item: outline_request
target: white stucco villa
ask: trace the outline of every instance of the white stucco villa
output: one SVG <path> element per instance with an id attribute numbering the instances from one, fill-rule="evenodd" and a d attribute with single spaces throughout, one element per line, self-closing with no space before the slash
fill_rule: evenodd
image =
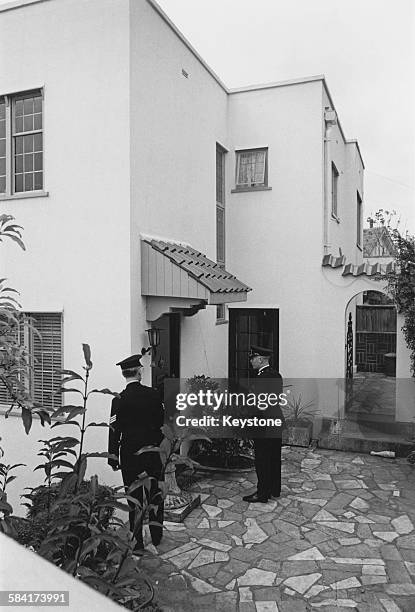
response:
<path id="1" fill-rule="evenodd" d="M 162 329 L 151 382 L 150 367 L 146 367 L 145 382 L 155 384 L 160 373 L 188 378 L 194 374 L 222 377 L 248 374 L 247 350 L 252 343 L 274 348 L 274 361 L 284 377 L 344 379 L 346 370 L 346 328 L 358 294 L 380 286 L 373 278 L 377 270 L 363 260 L 364 165 L 358 143 L 346 138 L 324 75 L 231 90 L 222 83 L 153 0 L 18 0 L 0 8 L 0 212 L 12 214 L 24 228 L 25 253 L 12 244 L 1 245 L 0 274 L 19 290 L 23 310 L 35 317 L 44 341 L 26 337 L 35 360 L 34 392 L 39 401 L 51 404 L 51 391 L 59 385 L 56 368 L 79 369 L 82 365 L 81 342 L 92 345 L 94 386 L 120 390 L 122 383 L 116 362 L 148 345 L 146 330 L 152 326 Z M 23 442 L 20 419 L 10 417 L 2 426 L 6 451 L 17 461 L 33 465 L 40 426 Z M 398 316 L 396 376 L 409 378 L 409 356 L 401 334 Z M 101 396 L 93 398 L 92 413 L 108 420 L 109 401 Z M 107 431 L 97 429 L 88 442 L 105 451 Z M 98 459 L 90 468 L 109 481 L 114 477 Z"/>

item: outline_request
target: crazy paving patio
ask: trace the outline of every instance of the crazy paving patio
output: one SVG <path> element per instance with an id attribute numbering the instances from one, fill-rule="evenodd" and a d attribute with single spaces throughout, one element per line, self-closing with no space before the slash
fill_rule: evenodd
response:
<path id="1" fill-rule="evenodd" d="M 201 493 L 202 503 L 182 524 L 167 523 L 163 541 L 157 551 L 150 543 L 139 563 L 155 584 L 157 601 L 165 612 L 215 611 L 258 612 L 300 612 L 304 610 L 356 610 L 368 612 L 413 612 L 415 608 L 415 468 L 402 459 L 389 459 L 336 451 L 300 449 L 286 446 L 283 450 L 283 491 L 280 500 L 263 504 L 251 504 L 241 501 L 241 496 L 254 489 L 255 473 L 231 475 L 217 474 L 199 480 L 191 489 Z"/>

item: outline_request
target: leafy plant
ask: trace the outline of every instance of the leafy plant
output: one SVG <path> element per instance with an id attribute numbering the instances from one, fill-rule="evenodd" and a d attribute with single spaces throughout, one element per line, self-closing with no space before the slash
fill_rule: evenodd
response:
<path id="1" fill-rule="evenodd" d="M 319 413 L 319 409 L 314 406 L 314 401 L 303 402 L 302 394 L 300 394 L 296 397 L 291 395 L 288 400 L 287 406 L 282 408 L 287 423 L 293 425 L 300 424 L 303 422 L 311 422 L 315 416 Z"/>
<path id="2" fill-rule="evenodd" d="M 404 323 L 401 329 L 404 335 L 406 343 L 410 351 L 411 367 L 412 374 L 415 378 L 415 237 L 406 232 L 404 236 L 399 229 L 399 219 L 393 228 L 391 223 L 396 216 L 396 211 L 391 211 L 379 209 L 374 216 L 367 218 L 371 225 L 376 224 L 386 227 L 394 245 L 394 260 L 396 265 L 394 269 L 386 274 L 377 276 L 379 280 L 386 280 L 388 293 L 395 303 L 399 314 L 404 315 Z"/>
<path id="3" fill-rule="evenodd" d="M 406 343 L 410 351 L 412 375 L 415 377 L 415 237 L 408 234 L 404 238 L 397 230 L 393 230 L 392 236 L 395 247 L 395 261 L 397 265 L 395 270 L 386 275 L 388 286 L 388 292 L 391 296 L 396 304 L 398 312 L 404 316 L 404 322 L 402 329 Z"/>
<path id="4" fill-rule="evenodd" d="M 143 604 L 143 587 L 152 595 L 152 588 L 139 573 L 136 563 L 132 557 L 136 533 L 131 534 L 124 521 L 115 512 L 130 512 L 129 501 L 137 507 L 136 520 L 137 528 L 142 519 L 146 503 L 141 504 L 133 495 L 138 486 L 149 492 L 151 486 L 150 478 L 144 473 L 125 491 L 123 486 L 113 488 L 100 486 L 96 475 L 88 482 L 84 482 L 89 457 L 116 458 L 106 452 L 86 452 L 85 447 L 86 437 L 91 427 L 110 427 L 106 422 L 87 421 L 88 401 L 92 394 L 117 395 L 108 389 L 89 389 L 92 366 L 90 345 L 82 344 L 85 365 L 83 374 L 70 370 L 63 370 L 62 393 L 75 393 L 80 396 L 79 404 L 61 407 L 52 414 L 56 420 L 51 428 L 70 426 L 77 429 L 76 435 L 63 435 L 40 441 L 43 445 L 38 455 L 44 460 L 34 469 L 45 471 L 45 484 L 31 490 L 26 496 L 29 502 L 28 522 L 20 527 L 20 536 L 28 538 L 39 554 L 104 594 L 132 610 Z M 36 532 L 42 520 L 47 527 L 46 532 Z"/>
<path id="5" fill-rule="evenodd" d="M 217 438 L 212 440 L 200 439 L 195 436 L 193 445 L 191 451 L 191 456 L 205 463 L 216 464 L 211 467 L 223 467 L 227 468 L 232 467 L 239 466 L 238 459 L 241 455 L 252 456 L 252 441 L 234 438 Z M 214 392 L 219 389 L 219 385 L 216 381 L 205 375 L 196 375 L 186 381 L 190 392 L 197 393 L 201 390 Z"/>
<path id="6" fill-rule="evenodd" d="M 31 429 L 33 414 L 37 414 L 43 426 L 45 422 L 51 423 L 49 413 L 39 404 L 34 402 L 28 390 L 28 379 L 30 375 L 30 366 L 27 351 L 18 341 L 18 331 L 23 324 L 33 329 L 30 321 L 24 320 L 24 316 L 20 311 L 20 305 L 14 296 L 19 293 L 15 289 L 8 286 L 4 277 L 0 281 L 0 382 L 7 391 L 10 398 L 10 407 L 6 414 L 6 418 L 15 407 L 20 408 L 23 424 L 27 434 Z M 14 223 L 14 216 L 3 214 L 0 217 L 0 243 L 5 239 L 12 240 L 25 250 L 21 232 L 22 227 Z"/>
<path id="7" fill-rule="evenodd" d="M 7 495 L 6 490 L 7 486 L 17 477 L 11 473 L 17 468 L 25 464 L 8 465 L 0 461 L 0 532 L 10 536 L 15 537 L 16 533 L 15 527 L 12 515 L 13 509 L 7 499 Z M 0 446 L 0 459 L 2 459 L 4 455 L 4 450 Z"/>

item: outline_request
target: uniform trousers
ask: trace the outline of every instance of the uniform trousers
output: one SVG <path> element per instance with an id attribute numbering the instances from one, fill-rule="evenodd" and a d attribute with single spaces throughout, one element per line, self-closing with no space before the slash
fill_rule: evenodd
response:
<path id="1" fill-rule="evenodd" d="M 258 438 L 253 440 L 254 444 L 255 458 L 255 467 L 258 481 L 257 486 L 257 492 L 259 497 L 269 497 L 272 495 L 279 496 L 281 491 L 281 452 L 282 440 L 278 438 Z"/>
<path id="2" fill-rule="evenodd" d="M 143 540 L 142 527 L 145 516 L 145 508 L 151 505 L 155 505 L 155 508 L 150 508 L 148 513 L 150 525 L 149 525 L 152 542 L 157 545 L 160 541 L 162 537 L 164 512 L 164 501 L 158 483 L 161 479 L 162 475 L 162 465 L 158 452 L 148 452 L 137 456 L 133 453 L 139 449 L 132 450 L 131 447 L 125 447 L 121 446 L 120 458 L 123 482 L 126 489 L 138 478 L 139 474 L 145 471 L 151 478 L 149 491 L 143 486 L 139 487 L 132 492 L 131 496 L 135 498 L 140 502 L 140 507 L 144 506 L 144 511 L 136 524 L 135 518 L 136 516 L 136 505 L 130 501 L 128 502 L 131 509 L 129 513 L 129 519 L 130 529 L 133 534 L 136 528 L 135 537 L 139 546 L 143 546 Z M 159 525 L 151 524 L 156 521 Z M 140 512 L 139 506 L 137 511 Z"/>

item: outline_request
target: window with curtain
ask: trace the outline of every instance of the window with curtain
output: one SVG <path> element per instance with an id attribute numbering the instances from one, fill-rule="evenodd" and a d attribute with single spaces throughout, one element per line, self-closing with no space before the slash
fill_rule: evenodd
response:
<path id="1" fill-rule="evenodd" d="M 251 188 L 267 186 L 268 180 L 268 169 L 267 167 L 268 149 L 241 150 L 236 152 L 236 188 Z"/>

